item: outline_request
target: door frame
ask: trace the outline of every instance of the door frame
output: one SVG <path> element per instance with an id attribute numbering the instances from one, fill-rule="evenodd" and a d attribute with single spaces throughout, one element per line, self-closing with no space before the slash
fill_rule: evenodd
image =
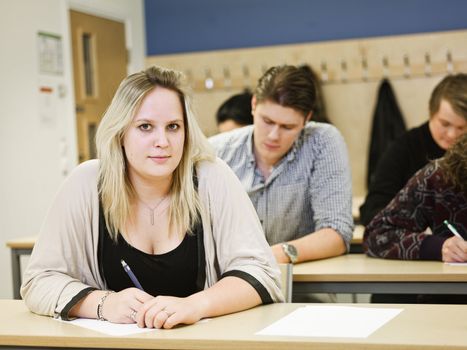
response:
<path id="1" fill-rule="evenodd" d="M 67 91 L 69 99 L 69 103 L 67 109 L 71 115 L 66 122 L 66 138 L 68 141 L 68 152 L 70 160 L 70 168 L 72 169 L 79 164 L 79 157 L 77 131 L 77 117 L 75 109 L 76 103 L 75 99 L 73 67 L 72 48 L 72 40 L 70 26 L 70 10 L 72 10 L 107 19 L 123 22 L 125 29 L 125 44 L 128 57 L 127 70 L 127 74 L 130 72 L 133 65 L 132 56 L 131 35 L 133 22 L 129 16 L 117 14 L 109 9 L 98 8 L 85 5 L 80 0 L 67 0 L 62 2 L 62 17 L 64 20 L 64 35 L 63 39 L 64 55 L 65 77 L 67 81 Z"/>

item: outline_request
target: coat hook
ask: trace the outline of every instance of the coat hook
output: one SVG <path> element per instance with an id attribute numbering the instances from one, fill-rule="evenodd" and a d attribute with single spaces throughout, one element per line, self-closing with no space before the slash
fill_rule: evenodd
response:
<path id="1" fill-rule="evenodd" d="M 347 62 L 344 60 L 342 60 L 341 63 L 341 81 L 345 83 L 345 81 L 346 83 L 348 78 L 347 69 Z"/>
<path id="2" fill-rule="evenodd" d="M 211 74 L 211 70 L 210 69 L 206 69 L 205 72 L 205 77 L 204 84 L 206 89 L 208 90 L 212 90 L 214 87 L 214 81 L 212 78 Z"/>
<path id="3" fill-rule="evenodd" d="M 429 52 L 425 53 L 425 66 L 424 68 L 425 76 L 430 77 L 432 73 L 431 58 Z"/>
<path id="4" fill-rule="evenodd" d="M 448 50 L 446 55 L 446 59 L 447 63 L 446 68 L 448 74 L 453 74 L 454 70 L 452 55 L 450 51 Z"/>
<path id="5" fill-rule="evenodd" d="M 327 63 L 324 61 L 322 61 L 320 66 L 321 78 L 322 82 L 327 82 L 329 77 L 328 78 Z"/>
<path id="6" fill-rule="evenodd" d="M 369 77 L 368 66 L 368 62 L 366 57 L 364 56 L 362 56 L 362 62 L 361 60 L 362 68 L 362 77 L 363 81 L 367 82 Z"/>
<path id="7" fill-rule="evenodd" d="M 404 68 L 404 77 L 406 78 L 410 78 L 411 72 L 410 64 L 410 60 L 408 54 L 406 54 L 403 56 Z"/>
<path id="8" fill-rule="evenodd" d="M 382 62 L 383 70 L 383 78 L 385 78 L 385 79 L 389 77 L 389 62 L 387 56 L 383 56 Z"/>
<path id="9" fill-rule="evenodd" d="M 228 67 L 224 67 L 223 70 L 224 82 L 223 80 L 224 86 L 225 88 L 229 89 L 232 87 L 232 83 L 230 71 Z"/>

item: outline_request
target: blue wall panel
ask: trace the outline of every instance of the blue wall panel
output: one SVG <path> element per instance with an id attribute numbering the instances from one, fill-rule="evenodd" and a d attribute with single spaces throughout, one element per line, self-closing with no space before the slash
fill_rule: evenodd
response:
<path id="1" fill-rule="evenodd" d="M 463 0 L 274 0 L 145 0 L 145 17 L 147 48 L 147 55 L 239 48 L 368 37 L 417 33 L 463 29 L 467 29 L 467 1 Z"/>

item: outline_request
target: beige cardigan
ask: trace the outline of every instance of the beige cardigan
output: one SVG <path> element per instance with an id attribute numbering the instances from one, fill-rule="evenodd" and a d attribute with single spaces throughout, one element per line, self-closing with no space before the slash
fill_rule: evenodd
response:
<path id="1" fill-rule="evenodd" d="M 31 311 L 40 314 L 58 317 L 69 302 L 83 290 L 89 288 L 106 289 L 105 283 L 99 272 L 97 256 L 99 229 L 99 203 L 97 185 L 99 160 L 91 160 L 79 165 L 64 183 L 58 193 L 41 229 L 24 276 L 20 293 Z M 217 159 L 213 161 L 204 161 L 197 164 L 198 190 L 203 207 L 202 216 L 206 265 L 206 277 L 205 288 L 212 286 L 226 273 L 230 271 L 238 272 L 242 275 L 248 274 L 255 282 L 259 282 L 261 289 L 269 294 L 271 300 L 276 302 L 284 300 L 280 289 L 280 272 L 265 238 L 254 208 L 236 176 L 223 161 Z"/>

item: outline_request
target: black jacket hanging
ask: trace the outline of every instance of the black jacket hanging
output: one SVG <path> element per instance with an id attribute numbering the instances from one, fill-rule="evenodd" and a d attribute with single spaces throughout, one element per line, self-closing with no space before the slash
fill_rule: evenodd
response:
<path id="1" fill-rule="evenodd" d="M 387 79 L 383 79 L 380 85 L 378 93 L 378 97 L 373 117 L 373 121 L 370 144 L 367 179 L 367 186 L 370 183 L 378 162 L 378 161 L 390 143 L 405 132 L 406 128 L 403 116 L 401 112 L 391 85 Z"/>

